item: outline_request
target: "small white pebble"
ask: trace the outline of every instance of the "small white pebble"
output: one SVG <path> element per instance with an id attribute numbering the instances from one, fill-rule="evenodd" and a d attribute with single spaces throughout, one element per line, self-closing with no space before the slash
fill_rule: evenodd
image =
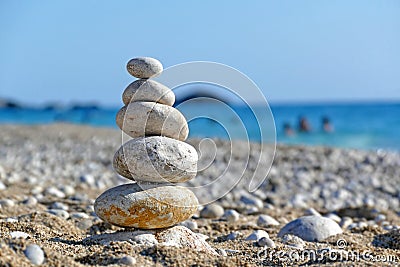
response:
<path id="1" fill-rule="evenodd" d="M 383 214 L 379 214 L 375 217 L 374 221 L 379 224 L 386 220 L 386 216 Z"/>
<path id="2" fill-rule="evenodd" d="M 25 205 L 30 206 L 35 206 L 38 202 L 36 198 L 32 196 L 27 197 L 26 199 L 24 199 L 22 203 Z"/>
<path id="3" fill-rule="evenodd" d="M 11 207 L 15 205 L 14 201 L 10 199 L 4 199 L 0 200 L 0 205 L 4 207 Z"/>
<path id="4" fill-rule="evenodd" d="M 39 265 L 43 263 L 44 261 L 44 253 L 42 249 L 37 245 L 33 244 L 29 245 L 28 245 L 24 251 L 25 256 L 28 258 L 31 263 L 35 265 Z"/>
<path id="5" fill-rule="evenodd" d="M 4 183 L 0 181 L 0 191 L 3 190 L 7 189 L 6 188 L 6 187 Z"/>
<path id="6" fill-rule="evenodd" d="M 383 229 L 387 231 L 389 231 L 393 230 L 394 227 L 391 225 L 387 225 L 383 226 Z"/>
<path id="7" fill-rule="evenodd" d="M 259 246 L 264 247 L 273 248 L 275 247 L 275 243 L 269 238 L 265 237 L 263 237 L 257 242 Z"/>
<path id="8" fill-rule="evenodd" d="M 228 256 L 226 251 L 223 249 L 219 248 L 218 250 L 217 248 L 217 252 L 220 256 L 227 257 Z"/>
<path id="9" fill-rule="evenodd" d="M 69 208 L 69 206 L 61 202 L 55 202 L 51 204 L 50 209 L 58 209 L 67 211 Z"/>
<path id="10" fill-rule="evenodd" d="M 50 209 L 48 210 L 47 211 L 47 212 L 56 216 L 60 217 L 64 219 L 68 219 L 70 216 L 68 212 L 64 210 L 58 209 Z"/>
<path id="11" fill-rule="evenodd" d="M 353 223 L 353 219 L 349 217 L 343 217 L 340 223 L 340 226 L 344 229 L 349 229 L 350 225 L 354 224 Z"/>
<path id="12" fill-rule="evenodd" d="M 13 231 L 9 233 L 12 239 L 16 239 L 20 238 L 25 239 L 31 236 L 27 233 L 20 231 Z"/>
<path id="13" fill-rule="evenodd" d="M 65 186 L 61 187 L 61 191 L 67 196 L 71 196 L 71 195 L 75 194 L 75 190 L 73 186 L 67 185 L 63 185 Z"/>
<path id="14" fill-rule="evenodd" d="M 263 230 L 256 230 L 248 236 L 245 240 L 248 241 L 257 241 L 263 237 L 268 237 L 269 239 L 269 236 L 267 232 Z"/>
<path id="15" fill-rule="evenodd" d="M 264 215 L 260 215 L 257 220 L 257 224 L 258 226 L 263 227 L 275 226 L 279 225 L 279 222 L 272 217 L 268 215 L 262 214 Z"/>
<path id="16" fill-rule="evenodd" d="M 330 213 L 324 216 L 324 217 L 328 218 L 338 223 L 340 223 L 342 219 L 337 215 L 333 213 Z"/>
<path id="17" fill-rule="evenodd" d="M 209 205 L 208 205 L 203 208 L 200 213 L 200 217 L 205 218 L 213 219 L 220 218 L 224 213 L 224 209 L 218 204 L 214 203 Z"/>
<path id="18" fill-rule="evenodd" d="M 88 219 L 89 217 L 89 215 L 85 213 L 81 212 L 74 212 L 70 214 L 71 218 L 80 219 Z"/>
<path id="19" fill-rule="evenodd" d="M 128 255 L 123 257 L 119 260 L 119 262 L 120 264 L 130 266 L 135 266 L 137 261 L 136 260 L 134 257 Z"/>
<path id="20" fill-rule="evenodd" d="M 9 218 L 4 219 L 4 221 L 10 223 L 14 223 L 18 222 L 18 219 L 11 217 L 7 217 Z"/>
<path id="21" fill-rule="evenodd" d="M 240 233 L 238 232 L 232 232 L 226 236 L 226 240 L 236 240 L 240 235 Z"/>
<path id="22" fill-rule="evenodd" d="M 313 215 L 317 216 L 321 216 L 321 214 L 313 208 L 309 208 L 304 211 L 304 216 L 311 216 Z"/>
<path id="23" fill-rule="evenodd" d="M 64 198 L 66 197 L 65 193 L 64 193 L 55 187 L 52 186 L 52 187 L 47 188 L 45 192 L 46 195 L 50 195 L 58 198 Z"/>

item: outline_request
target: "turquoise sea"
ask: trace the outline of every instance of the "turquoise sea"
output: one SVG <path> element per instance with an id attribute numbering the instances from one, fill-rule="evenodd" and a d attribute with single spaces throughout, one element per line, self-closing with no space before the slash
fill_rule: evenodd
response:
<path id="1" fill-rule="evenodd" d="M 330 103 L 308 104 L 270 104 L 276 128 L 276 137 L 278 142 L 289 144 L 323 145 L 349 148 L 372 149 L 386 149 L 400 151 L 400 102 L 392 103 Z M 239 139 L 244 139 L 248 138 L 253 141 L 261 141 L 259 126 L 250 109 L 242 106 L 232 106 L 232 112 L 227 112 L 219 106 L 211 103 L 199 103 L 191 105 L 187 105 L 177 108 L 188 118 L 204 115 L 211 118 L 198 118 L 189 122 L 190 132 L 190 137 L 213 137 Z M 57 108 L 53 107 L 41 108 L 0 108 L 0 123 L 25 124 L 41 124 L 61 122 L 116 128 L 115 118 L 118 108 L 108 108 L 96 106 L 77 106 L 66 108 Z M 298 133 L 297 128 L 300 115 L 308 119 L 312 129 L 307 133 Z M 326 134 L 321 128 L 322 117 L 328 117 L 335 131 Z M 286 136 L 282 127 L 286 123 L 290 124 L 295 133 L 291 136 Z M 268 114 L 268 110 L 264 107 L 255 107 L 259 114 Z M 243 123 L 245 132 L 239 130 L 238 117 Z"/>

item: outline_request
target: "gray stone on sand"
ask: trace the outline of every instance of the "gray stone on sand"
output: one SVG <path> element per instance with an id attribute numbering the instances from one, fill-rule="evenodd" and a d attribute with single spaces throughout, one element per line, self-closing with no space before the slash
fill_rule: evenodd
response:
<path id="1" fill-rule="evenodd" d="M 228 222 L 232 222 L 230 223 L 238 221 L 240 217 L 240 214 L 235 210 L 231 209 L 226 211 L 225 212 L 223 216 L 226 220 Z"/>
<path id="2" fill-rule="evenodd" d="M 240 201 L 245 204 L 248 205 L 249 205 L 259 208 L 257 209 L 262 209 L 264 205 L 262 200 L 254 196 L 251 196 L 243 195 L 240 197 Z"/>
<path id="3" fill-rule="evenodd" d="M 70 214 L 71 218 L 78 219 L 88 219 L 90 216 L 87 214 L 83 212 L 74 212 Z"/>
<path id="4" fill-rule="evenodd" d="M 290 222 L 283 227 L 279 232 L 277 237 L 282 237 L 287 234 L 291 234 L 297 236 L 306 241 L 313 242 L 317 242 L 322 241 L 329 237 L 343 232 L 339 225 L 334 221 L 330 219 L 320 216 L 304 216 Z"/>
<path id="5" fill-rule="evenodd" d="M 0 182 L 0 191 L 3 190 L 7 189 L 6 188 L 5 184 L 1 181 Z"/>
<path id="6" fill-rule="evenodd" d="M 125 90 L 122 95 L 123 103 L 127 105 L 132 102 L 155 102 L 170 106 L 174 105 L 175 99 L 175 95 L 171 89 L 160 83 L 153 80 L 144 79 L 140 79 L 131 83 Z"/>
<path id="7" fill-rule="evenodd" d="M 220 248 L 218 249 L 217 250 L 218 254 L 223 257 L 227 257 L 228 255 L 225 249 Z"/>
<path id="8" fill-rule="evenodd" d="M 275 244 L 270 238 L 266 237 L 262 237 L 262 238 L 258 240 L 257 244 L 262 247 L 275 248 Z"/>
<path id="9" fill-rule="evenodd" d="M 78 221 L 76 224 L 77 227 L 82 230 L 86 230 L 93 226 L 93 221 L 90 219 L 85 219 Z"/>
<path id="10" fill-rule="evenodd" d="M 283 243 L 291 247 L 299 249 L 303 249 L 305 245 L 305 244 L 304 240 L 297 236 L 289 234 L 285 234 L 281 239 Z"/>
<path id="11" fill-rule="evenodd" d="M 55 202 L 50 205 L 50 209 L 58 209 L 67 211 L 69 208 L 69 206 L 61 202 Z"/>
<path id="12" fill-rule="evenodd" d="M 25 256 L 27 257 L 30 262 L 34 265 L 39 265 L 43 263 L 45 258 L 43 250 L 38 245 L 34 244 L 29 244 L 24 251 Z"/>
<path id="13" fill-rule="evenodd" d="M 257 220 L 257 225 L 261 227 L 264 227 L 275 226 L 279 225 L 279 222 L 272 217 L 268 215 L 263 214 L 259 216 Z"/>
<path id="14" fill-rule="evenodd" d="M 13 231 L 9 233 L 12 239 L 20 239 L 18 238 L 24 239 L 26 239 L 31 236 L 27 233 L 20 231 Z"/>
<path id="15" fill-rule="evenodd" d="M 182 113 L 173 107 L 167 105 L 151 102 L 132 102 L 129 104 L 121 108 L 118 112 L 116 118 L 116 122 L 120 129 L 128 135 L 134 138 L 149 136 L 164 136 L 176 139 L 184 142 L 188 138 L 189 130 L 188 125 L 186 120 Z"/>
<path id="16" fill-rule="evenodd" d="M 353 223 L 353 219 L 350 217 L 345 216 L 345 217 L 342 218 L 340 222 L 340 226 L 344 229 L 346 229 Z"/>
<path id="17" fill-rule="evenodd" d="M 328 218 L 338 223 L 342 222 L 341 221 L 341 217 L 340 217 L 334 213 L 329 213 L 323 216 L 327 218 Z"/>
<path id="18" fill-rule="evenodd" d="M 217 256 L 218 254 L 204 239 L 204 238 L 199 236 L 191 231 L 187 228 L 182 226 L 174 226 L 176 227 L 169 228 L 157 233 L 157 239 L 161 245 L 168 246 L 172 246 L 180 248 L 186 248 L 193 249 L 197 251 L 201 251 L 209 254 Z"/>
<path id="19" fill-rule="evenodd" d="M 80 175 L 79 181 L 80 179 L 80 183 L 82 183 L 86 184 L 90 186 L 93 186 L 95 184 L 95 180 L 96 181 L 94 176 L 90 174 L 85 174 L 81 176 Z"/>
<path id="20" fill-rule="evenodd" d="M 311 216 L 313 215 L 317 216 L 321 216 L 321 214 L 313 208 L 309 208 L 304 211 L 304 216 Z"/>
<path id="21" fill-rule="evenodd" d="M 0 205 L 3 207 L 13 207 L 15 204 L 13 200 L 9 199 L 4 199 L 0 200 Z"/>
<path id="22" fill-rule="evenodd" d="M 31 196 L 29 196 L 22 201 L 22 202 L 24 205 L 31 206 L 35 206 L 38 202 L 38 201 L 35 197 Z"/>
<path id="23" fill-rule="evenodd" d="M 114 155 L 113 166 L 117 173 L 126 178 L 138 181 L 155 182 L 163 183 L 170 182 L 182 182 L 187 181 L 195 177 L 197 172 L 197 165 L 198 157 L 196 149 L 189 144 L 171 138 L 159 136 L 148 137 L 133 139 L 122 145 Z"/>
<path id="24" fill-rule="evenodd" d="M 218 204 L 214 203 L 211 204 L 206 206 L 202 209 L 200 213 L 200 217 L 210 219 L 215 219 L 219 218 L 224 215 L 224 211 L 223 207 Z"/>
<path id="25" fill-rule="evenodd" d="M 196 221 L 188 220 L 185 221 L 180 223 L 180 225 L 181 225 L 188 228 L 193 231 L 198 229 L 198 225 Z"/>
<path id="26" fill-rule="evenodd" d="M 249 241 L 256 241 L 256 242 L 262 238 L 265 237 L 269 238 L 269 234 L 266 231 L 262 230 L 256 230 L 254 231 L 244 240 Z"/>
<path id="27" fill-rule="evenodd" d="M 228 234 L 225 238 L 227 240 L 236 240 L 240 235 L 241 237 L 241 233 L 236 231 L 234 232 L 232 232 Z"/>
<path id="28" fill-rule="evenodd" d="M 53 196 L 59 198 L 64 198 L 66 197 L 65 193 L 64 193 L 60 190 L 57 188 L 53 186 L 48 187 L 45 191 L 45 194 L 48 195 Z"/>
<path id="29" fill-rule="evenodd" d="M 128 255 L 123 257 L 119 260 L 119 264 L 129 266 L 136 266 L 136 262 L 137 262 L 135 258 L 131 256 Z"/>
<path id="30" fill-rule="evenodd" d="M 127 71 L 133 76 L 137 78 L 150 78 L 159 74 L 163 71 L 163 67 L 161 63 L 161 62 L 156 59 L 149 57 L 140 57 L 138 58 L 134 58 L 130 60 L 127 64 Z"/>
<path id="31" fill-rule="evenodd" d="M 136 236 L 131 240 L 135 242 L 137 242 L 136 243 L 145 247 L 152 247 L 158 244 L 158 240 L 156 238 L 154 234 L 150 233 L 144 233 Z"/>
<path id="32" fill-rule="evenodd" d="M 64 219 L 68 219 L 70 216 L 68 212 L 64 210 L 60 209 L 51 209 L 47 210 L 47 212 L 56 216 Z"/>

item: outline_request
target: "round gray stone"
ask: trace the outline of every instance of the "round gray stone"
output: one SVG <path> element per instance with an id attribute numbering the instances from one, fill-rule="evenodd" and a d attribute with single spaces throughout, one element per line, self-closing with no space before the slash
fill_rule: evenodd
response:
<path id="1" fill-rule="evenodd" d="M 156 59 L 149 57 L 142 57 L 138 58 L 135 58 L 130 60 L 127 64 L 127 71 L 133 76 L 139 78 L 149 78 L 155 76 L 163 71 L 163 67 L 161 63 Z"/>
<path id="2" fill-rule="evenodd" d="M 170 106 L 152 102 L 133 102 L 128 105 L 121 108 L 117 114 L 116 122 L 120 129 L 128 135 L 134 138 L 156 135 L 157 136 L 164 136 L 183 141 L 188 137 L 189 131 L 187 122 L 184 116 L 176 109 Z"/>
<path id="3" fill-rule="evenodd" d="M 200 217 L 212 219 L 219 218 L 224 215 L 224 208 L 219 205 L 215 203 L 208 205 L 203 208 L 200 213 Z"/>
<path id="4" fill-rule="evenodd" d="M 304 216 L 290 222 L 283 227 L 278 233 L 278 237 L 282 237 L 287 234 L 291 234 L 297 236 L 306 241 L 313 242 L 317 242 L 322 241 L 329 237 L 343 232 L 339 225 L 334 221 L 328 218 L 323 217 L 313 215 L 315 216 Z"/>
<path id="5" fill-rule="evenodd" d="M 127 105 L 132 102 L 138 102 L 142 101 L 149 102 L 155 102 L 171 106 L 175 103 L 175 95 L 171 89 L 160 83 L 153 80 L 147 79 L 140 79 L 133 82 L 127 87 L 123 93 L 122 98 L 124 104 Z"/>
<path id="6" fill-rule="evenodd" d="M 187 181 L 195 177 L 197 172 L 197 166 L 198 156 L 195 148 L 188 144 L 174 139 L 158 136 L 133 139 L 121 146 L 114 156 L 113 166 L 117 173 L 129 179 L 138 181 L 157 182 L 161 183 L 172 182 L 182 182 Z"/>

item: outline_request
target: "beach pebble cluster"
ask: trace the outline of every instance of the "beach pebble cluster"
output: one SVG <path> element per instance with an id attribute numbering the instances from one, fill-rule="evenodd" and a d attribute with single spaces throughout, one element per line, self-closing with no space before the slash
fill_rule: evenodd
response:
<path id="1" fill-rule="evenodd" d="M 147 171 L 143 172 L 144 166 L 136 169 L 148 180 L 134 183 L 139 189 L 132 186 L 125 187 L 126 177 L 115 175 L 112 155 L 120 144 L 121 132 L 111 129 L 105 129 L 74 125 L 57 124 L 32 126 L 2 125 L 0 160 L 0 266 L 22 266 L 39 263 L 50 266 L 73 266 L 81 264 L 88 266 L 114 266 L 120 264 L 139 266 L 149 266 L 160 263 L 168 266 L 173 264 L 206 266 L 212 263 L 229 266 L 286 264 L 277 255 L 327 250 L 334 251 L 343 246 L 343 250 L 360 252 L 371 251 L 372 255 L 394 255 L 398 258 L 379 265 L 396 265 L 400 256 L 400 208 L 399 203 L 400 153 L 385 151 L 367 151 L 321 147 L 309 147 L 278 145 L 275 160 L 267 179 L 256 192 L 249 193 L 245 183 L 240 183 L 231 190 L 225 182 L 215 183 L 205 195 L 196 195 L 205 204 L 208 196 L 228 192 L 223 197 L 205 206 L 188 219 L 180 218 L 178 225 L 165 229 L 138 230 L 122 229 L 101 220 L 94 211 L 95 198 L 107 188 L 118 187 L 124 193 L 118 196 L 111 194 L 112 198 L 137 194 L 140 198 L 125 197 L 123 205 L 131 205 L 141 198 L 140 192 L 155 190 L 162 187 L 178 188 L 174 184 L 151 182 Z M 199 185 L 212 182 L 229 165 L 236 167 L 247 161 L 243 155 L 242 141 L 233 141 L 233 146 L 242 147 L 230 154 L 231 143 L 214 139 L 217 149 L 211 166 L 198 172 L 195 179 L 186 180 L 183 185 Z M 310 260 L 296 263 L 304 265 L 367 265 L 371 262 L 333 261 L 324 256 L 320 262 Z M 244 174 L 250 176 L 256 165 L 258 144 L 252 143 L 249 163 Z M 227 169 L 226 178 L 233 178 L 242 175 L 239 168 Z M 199 159 L 199 166 L 203 164 L 202 160 L 214 157 L 214 151 L 206 149 Z M 187 172 L 176 176 L 183 181 L 192 175 L 189 167 Z M 174 191 L 170 197 L 177 201 L 185 196 Z M 172 179 L 171 171 L 165 170 L 163 179 Z M 187 140 L 193 147 L 198 148 L 199 140 Z M 148 154 L 153 155 L 158 149 L 150 146 Z M 259 161 L 261 169 L 269 169 L 263 161 Z M 136 181 L 137 177 L 129 172 L 130 178 Z M 260 252 L 265 251 L 265 257 L 258 258 Z M 180 162 L 181 166 L 192 166 L 188 163 Z M 142 154 L 134 152 L 134 156 L 139 158 Z M 268 145 L 264 145 L 265 152 L 268 153 Z M 146 138 L 158 136 L 145 136 L 136 138 Z"/>
<path id="2" fill-rule="evenodd" d="M 106 191 L 97 198 L 94 204 L 94 210 L 101 219 L 111 224 L 122 227 L 132 228 L 153 229 L 169 227 L 188 219 L 196 212 L 198 204 L 197 198 L 189 189 L 173 184 L 191 180 L 196 176 L 198 156 L 195 148 L 185 142 L 189 132 L 188 125 L 183 115 L 176 109 L 172 107 L 176 98 L 171 89 L 149 78 L 161 73 L 163 68 L 160 62 L 152 58 L 136 58 L 128 61 L 127 68 L 128 72 L 139 79 L 130 84 L 124 92 L 122 98 L 125 106 L 121 108 L 116 117 L 117 124 L 123 132 L 133 138 L 121 146 L 114 156 L 113 166 L 119 175 L 137 182 L 114 187 Z"/>

